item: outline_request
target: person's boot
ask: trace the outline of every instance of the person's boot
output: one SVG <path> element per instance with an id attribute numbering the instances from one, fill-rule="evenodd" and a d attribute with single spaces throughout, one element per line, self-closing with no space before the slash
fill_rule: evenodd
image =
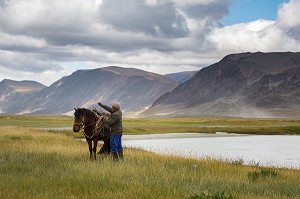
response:
<path id="1" fill-rule="evenodd" d="M 116 162 L 120 161 L 119 160 L 118 153 L 116 152 L 112 152 L 113 157 L 113 161 Z"/>
<path id="2" fill-rule="evenodd" d="M 124 160 L 123 153 L 124 152 L 118 152 L 118 153 L 120 160 L 124 161 L 122 160 Z"/>

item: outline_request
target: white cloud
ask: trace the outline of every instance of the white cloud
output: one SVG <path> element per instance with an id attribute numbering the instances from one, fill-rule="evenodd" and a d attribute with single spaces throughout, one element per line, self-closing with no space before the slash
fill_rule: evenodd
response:
<path id="1" fill-rule="evenodd" d="M 278 17 L 276 21 L 263 20 L 259 20 L 247 23 L 238 24 L 230 26 L 213 29 L 215 30 L 207 37 L 216 46 L 216 50 L 214 53 L 219 55 L 224 56 L 231 53 L 250 52 L 262 51 L 266 52 L 281 51 L 300 51 L 300 16 L 299 12 L 300 8 L 300 0 L 292 0 L 289 2 L 281 5 L 278 10 Z"/>
<path id="2" fill-rule="evenodd" d="M 22 35 L 17 35 L 4 33 L 0 31 L 0 45 L 2 49 L 13 49 L 17 50 L 22 51 L 29 49 L 39 49 L 45 47 L 46 47 L 47 43 L 43 40 L 45 39 L 35 38 L 30 36 Z"/>
<path id="3" fill-rule="evenodd" d="M 263 32 L 275 23 L 271 21 L 264 21 L 261 20 L 257 21 L 243 24 L 239 24 L 216 29 L 212 32 L 209 38 L 217 47 L 217 49 L 224 52 L 224 53 L 229 52 L 234 52 L 257 51 L 265 51 L 268 46 L 265 42 L 266 42 Z"/>
<path id="4" fill-rule="evenodd" d="M 59 65 L 49 60 L 36 59 L 35 57 L 36 55 L 32 53 L 23 53 L 17 52 L 5 51 L 1 50 L 0 53 L 0 68 L 8 68 L 9 70 L 16 71 L 26 71 L 39 73 L 48 70 L 57 71 L 63 69 Z"/>
<path id="5" fill-rule="evenodd" d="M 284 28 L 290 28 L 299 27 L 300 25 L 300 0 L 290 0 L 290 2 L 289 3 L 285 3 L 280 6 L 278 13 L 278 24 Z"/>
<path id="6" fill-rule="evenodd" d="M 285 30 L 288 35 L 300 41 L 300 0 L 291 0 L 289 1 L 291 2 L 282 4 L 278 12 L 278 18 L 277 20 L 278 24 L 282 30 Z"/>
<path id="7" fill-rule="evenodd" d="M 209 37 L 209 40 L 214 43 L 217 48 L 215 52 L 223 56 L 231 53 L 250 52 L 263 51 L 263 52 L 286 51 L 299 51 L 300 42 L 290 37 L 279 27 L 275 21 L 258 20 L 253 22 L 241 24 L 234 25 L 222 28 L 215 29 Z"/>
<path id="8" fill-rule="evenodd" d="M 48 85 L 63 76 L 71 74 L 74 70 L 115 65 L 126 67 L 134 67 L 164 74 L 187 70 L 196 70 L 220 60 L 224 56 L 231 53 L 238 53 L 248 51 L 299 51 L 300 31 L 300 18 L 298 10 L 300 10 L 300 0 L 293 0 L 280 6 L 278 10 L 278 19 L 274 21 L 259 20 L 248 23 L 222 27 L 219 22 L 228 12 L 229 0 L 185 0 L 125 0 L 121 2 L 116 0 L 54 0 L 50 1 L 40 0 L 0 0 L 0 78 L 24 79 L 25 78 L 37 80 Z"/>
<path id="9" fill-rule="evenodd" d="M 199 4 L 204 5 L 208 5 L 212 3 L 225 1 L 223 0 L 220 1 L 216 0 L 174 0 L 175 3 L 180 6 L 193 5 L 197 4 L 197 5 Z"/>
<path id="10" fill-rule="evenodd" d="M 48 31 L 52 32 L 59 31 L 63 31 L 70 32 L 74 31 L 78 32 L 84 29 L 84 24 L 88 23 L 89 24 L 93 17 L 92 15 L 95 11 L 95 2 L 91 0 L 92 1 L 76 0 L 66 0 L 62 1 L 58 0 L 47 1 L 41 0 L 9 0 L 6 7 L 1 10 L 0 14 L 0 18 L 1 28 L 9 32 L 14 33 L 19 33 L 35 35 L 42 32 L 46 33 Z"/>

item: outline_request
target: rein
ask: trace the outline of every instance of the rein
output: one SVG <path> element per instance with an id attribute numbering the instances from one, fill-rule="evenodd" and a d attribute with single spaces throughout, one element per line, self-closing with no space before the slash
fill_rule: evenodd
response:
<path id="1" fill-rule="evenodd" d="M 84 129 L 83 132 L 83 133 L 87 138 L 91 139 L 95 136 L 100 134 L 100 132 L 101 131 L 105 131 L 104 130 L 103 126 L 101 122 L 104 117 L 105 116 L 101 116 L 97 115 L 94 111 L 92 111 L 94 116 L 96 119 L 96 121 L 87 125 L 85 125 L 85 121 L 84 118 L 86 117 L 83 117 L 82 121 L 79 123 L 73 123 L 79 125 L 79 129 Z M 85 128 L 90 126 L 96 124 L 94 130 L 93 129 L 93 134 L 90 136 L 85 133 Z M 99 132 L 98 130 L 100 129 L 101 130 Z"/>

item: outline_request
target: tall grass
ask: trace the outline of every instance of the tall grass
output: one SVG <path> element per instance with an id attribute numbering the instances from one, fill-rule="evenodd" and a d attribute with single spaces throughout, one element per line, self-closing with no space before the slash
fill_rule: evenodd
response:
<path id="1" fill-rule="evenodd" d="M 225 163 L 208 159 L 200 160 L 170 156 L 164 156 L 144 151 L 129 148 L 125 148 L 125 162 L 115 163 L 108 157 L 100 155 L 96 161 L 90 161 L 86 143 L 74 140 L 72 136 L 59 132 L 38 130 L 15 127 L 0 127 L 0 198 L 74 198 L 192 198 L 196 196 L 203 196 L 207 198 L 217 195 L 229 196 L 235 198 L 297 198 L 300 194 L 300 172 L 296 170 L 278 169 L 274 168 L 271 172 L 258 167 L 247 167 L 236 164 Z M 256 173 L 260 175 L 255 181 L 251 180 L 250 173 Z"/>

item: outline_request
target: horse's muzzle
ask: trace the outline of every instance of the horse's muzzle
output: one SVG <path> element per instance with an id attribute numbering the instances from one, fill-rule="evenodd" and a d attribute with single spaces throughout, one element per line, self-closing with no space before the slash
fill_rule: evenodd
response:
<path id="1" fill-rule="evenodd" d="M 79 132 L 80 130 L 80 126 L 78 125 L 73 125 L 73 132 Z"/>

